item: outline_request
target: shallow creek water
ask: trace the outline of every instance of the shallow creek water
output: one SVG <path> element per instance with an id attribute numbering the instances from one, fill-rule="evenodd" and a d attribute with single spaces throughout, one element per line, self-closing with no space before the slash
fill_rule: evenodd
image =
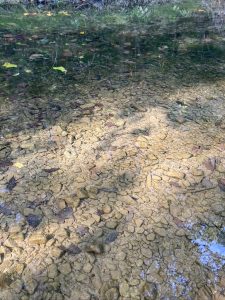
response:
<path id="1" fill-rule="evenodd" d="M 181 19 L 168 25 L 158 22 L 147 25 L 130 24 L 75 32 L 69 28 L 61 28 L 57 31 L 25 34 L 21 31 L 1 30 L 0 37 L 0 264 L 0 299 L 62 299 L 83 300 L 98 299 L 102 300 L 159 299 L 163 300 L 182 299 L 188 300 L 225 299 L 225 37 L 222 32 L 217 32 L 208 18 L 198 15 L 191 18 Z M 16 65 L 7 68 L 7 63 Z"/>

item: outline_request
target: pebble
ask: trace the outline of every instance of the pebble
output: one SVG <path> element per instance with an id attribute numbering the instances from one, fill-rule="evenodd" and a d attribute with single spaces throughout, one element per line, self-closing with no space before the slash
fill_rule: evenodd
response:
<path id="1" fill-rule="evenodd" d="M 85 273 L 90 273 L 93 267 L 92 266 L 90 263 L 88 263 L 84 265 L 83 269 Z"/>
<path id="2" fill-rule="evenodd" d="M 133 233 L 135 231 L 135 227 L 132 225 L 128 225 L 127 230 L 128 232 Z"/>
<path id="3" fill-rule="evenodd" d="M 124 282 L 122 282 L 119 286 L 119 291 L 121 296 L 127 298 L 125 297 L 129 298 L 130 296 L 129 291 L 129 287 L 128 283 Z"/>
<path id="4" fill-rule="evenodd" d="M 46 237 L 43 233 L 35 232 L 29 237 L 29 243 L 33 245 L 38 245 L 45 244 L 47 242 L 47 238 Z"/>
<path id="5" fill-rule="evenodd" d="M 174 170 L 170 170 L 166 175 L 170 177 L 172 177 L 178 179 L 183 179 L 185 175 L 183 172 L 176 171 Z"/>
<path id="6" fill-rule="evenodd" d="M 155 233 L 162 237 L 165 237 L 167 234 L 167 230 L 164 228 L 160 227 L 156 227 L 153 229 Z"/>
<path id="7" fill-rule="evenodd" d="M 118 252 L 115 257 L 117 260 L 121 260 L 121 261 L 125 260 L 126 256 L 126 253 L 122 252 Z"/>
<path id="8" fill-rule="evenodd" d="M 110 205 L 104 205 L 102 209 L 102 211 L 105 213 L 103 214 L 107 214 L 111 213 L 112 210 Z"/>
<path id="9" fill-rule="evenodd" d="M 152 257 L 152 253 L 151 249 L 142 247 L 141 249 L 141 253 L 144 257 L 151 258 Z"/>
<path id="10" fill-rule="evenodd" d="M 118 225 L 117 221 L 113 220 L 110 220 L 106 222 L 106 227 L 110 229 L 115 229 L 117 226 Z"/>
<path id="11" fill-rule="evenodd" d="M 99 254 L 103 253 L 104 249 L 103 244 L 96 242 L 97 243 L 90 244 L 85 247 L 86 252 L 95 254 Z"/>
<path id="12" fill-rule="evenodd" d="M 63 274 L 63 275 L 67 275 L 67 274 L 71 273 L 72 269 L 71 271 L 71 267 L 69 263 L 63 263 L 65 264 L 60 264 L 58 267 L 59 272 Z"/>

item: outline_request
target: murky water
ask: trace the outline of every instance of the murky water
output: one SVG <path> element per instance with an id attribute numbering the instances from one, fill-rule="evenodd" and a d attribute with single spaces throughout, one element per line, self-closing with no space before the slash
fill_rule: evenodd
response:
<path id="1" fill-rule="evenodd" d="M 225 138 L 225 35 L 215 30 L 209 18 L 202 14 L 167 24 L 156 22 L 148 25 L 130 24 L 75 32 L 69 28 L 61 28 L 57 31 L 23 33 L 22 29 L 16 31 L 0 30 L 0 102 L 1 106 L 0 125 L 1 130 L 0 143 L 0 273 L 1 299 L 99 299 L 103 300 L 124 299 L 214 299 L 221 300 L 225 298 Z"/>

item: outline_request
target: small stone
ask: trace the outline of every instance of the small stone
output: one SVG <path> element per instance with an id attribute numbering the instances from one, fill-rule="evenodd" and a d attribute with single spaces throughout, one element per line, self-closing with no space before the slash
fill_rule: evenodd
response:
<path id="1" fill-rule="evenodd" d="M 62 252 L 62 250 L 57 247 L 53 247 L 55 248 L 51 249 L 51 256 L 57 258 L 61 256 Z"/>
<path id="2" fill-rule="evenodd" d="M 117 221 L 111 220 L 106 222 L 106 227 L 110 229 L 115 229 L 117 226 L 118 225 Z"/>
<path id="3" fill-rule="evenodd" d="M 140 227 L 137 227 L 135 230 L 135 231 L 137 234 L 141 234 L 145 231 L 144 228 Z"/>
<path id="4" fill-rule="evenodd" d="M 7 239 L 4 243 L 4 246 L 10 249 L 16 248 L 17 246 L 16 242 L 12 239 L 11 238 Z"/>
<path id="5" fill-rule="evenodd" d="M 80 188 L 77 192 L 77 197 L 82 200 L 82 199 L 86 199 L 90 196 L 89 195 L 86 189 L 82 188 Z M 82 178 L 80 176 L 78 181 L 78 177 L 76 178 L 77 182 L 84 182 L 86 181 Z"/>
<path id="6" fill-rule="evenodd" d="M 93 267 L 92 266 L 90 263 L 88 263 L 84 265 L 83 269 L 85 273 L 90 273 Z"/>
<path id="7" fill-rule="evenodd" d="M 204 176 L 204 171 L 200 169 L 193 169 L 191 172 L 193 176 Z"/>
<path id="8" fill-rule="evenodd" d="M 68 196 L 70 197 L 67 197 L 63 200 L 67 203 L 66 204 L 76 209 L 80 204 L 80 198 L 77 196 Z"/>
<path id="9" fill-rule="evenodd" d="M 143 265 L 143 261 L 140 259 L 139 258 L 136 262 L 136 264 L 139 268 L 140 267 Z"/>
<path id="10" fill-rule="evenodd" d="M 147 235 L 146 238 L 148 241 L 153 241 L 155 238 L 155 234 L 153 233 L 151 233 Z"/>
<path id="11" fill-rule="evenodd" d="M 112 288 L 107 291 L 106 290 L 105 297 L 104 299 L 107 300 L 118 300 L 119 298 L 119 293 L 117 288 L 114 287 Z"/>
<path id="12" fill-rule="evenodd" d="M 167 232 L 165 228 L 160 227 L 156 227 L 155 229 L 154 227 L 154 232 L 159 235 L 163 237 L 165 237 L 167 234 Z"/>
<path id="13" fill-rule="evenodd" d="M 31 278 L 29 278 L 25 283 L 25 288 L 28 292 L 31 296 L 32 295 L 37 287 L 38 283 L 36 281 Z"/>
<path id="14" fill-rule="evenodd" d="M 61 247 L 63 251 L 71 255 L 77 255 L 81 253 L 83 251 L 75 244 L 71 244 L 67 247 Z"/>
<path id="15" fill-rule="evenodd" d="M 218 179 L 218 185 L 221 191 L 225 192 L 225 178 L 220 178 L 222 179 Z"/>
<path id="16" fill-rule="evenodd" d="M 144 297 L 145 300 L 153 300 L 157 299 L 157 293 L 158 295 L 157 286 L 155 283 L 150 282 L 146 282 L 143 287 L 142 289 L 142 293 Z"/>
<path id="17" fill-rule="evenodd" d="M 191 153 L 183 152 L 179 152 L 174 156 L 178 159 L 187 159 L 191 157 L 193 155 Z"/>
<path id="18" fill-rule="evenodd" d="M 220 164 L 220 165 L 217 166 L 217 171 L 220 173 L 225 173 L 225 166 Z"/>
<path id="19" fill-rule="evenodd" d="M 57 267 L 55 264 L 51 264 L 53 265 L 48 266 L 47 270 L 48 274 L 48 277 L 53 279 L 57 276 L 58 272 Z"/>
<path id="20" fill-rule="evenodd" d="M 102 236 L 103 235 L 103 231 L 102 228 L 98 228 L 98 230 L 97 228 L 94 234 L 96 238 L 98 238 Z"/>
<path id="21" fill-rule="evenodd" d="M 180 229 L 176 231 L 176 235 L 179 236 L 185 236 L 186 234 L 185 230 L 181 229 Z"/>
<path id="22" fill-rule="evenodd" d="M 105 214 L 109 214 L 112 210 L 110 206 L 108 205 L 104 205 L 102 208 L 103 213 Z"/>
<path id="23" fill-rule="evenodd" d="M 58 267 L 59 272 L 63 274 L 63 275 L 67 275 L 67 274 L 71 273 L 71 267 L 69 263 L 63 263 L 65 264 L 60 264 Z"/>
<path id="24" fill-rule="evenodd" d="M 121 274 L 120 270 L 112 270 L 111 273 L 112 279 L 115 280 L 119 280 L 120 277 L 121 279 Z"/>
<path id="25" fill-rule="evenodd" d="M 135 230 L 134 226 L 132 225 L 128 225 L 127 230 L 128 232 L 133 233 Z"/>
<path id="26" fill-rule="evenodd" d="M 24 216 L 28 216 L 29 214 L 33 214 L 34 212 L 34 210 L 30 208 L 24 208 L 23 212 Z"/>
<path id="27" fill-rule="evenodd" d="M 66 206 L 66 204 L 64 200 L 60 200 L 59 199 L 58 204 L 59 209 L 64 209 Z"/>
<path id="28" fill-rule="evenodd" d="M 73 217 L 73 209 L 71 207 L 67 207 L 63 209 L 62 209 L 58 212 L 57 216 L 59 219 L 59 220 L 63 222 L 64 221 L 66 220 L 64 219 L 68 219 Z"/>
<path id="29" fill-rule="evenodd" d="M 104 235 L 103 240 L 105 244 L 109 244 L 115 241 L 117 238 L 119 234 L 116 230 L 111 230 L 105 234 Z"/>
<path id="30" fill-rule="evenodd" d="M 44 244 L 48 241 L 47 240 L 46 236 L 42 233 L 34 232 L 29 238 L 29 243 L 35 245 L 39 245 Z"/>
<path id="31" fill-rule="evenodd" d="M 95 198 L 97 196 L 98 192 L 98 188 L 95 186 L 88 186 L 87 185 L 86 190 L 88 194 L 88 197 L 91 198 Z"/>
<path id="32" fill-rule="evenodd" d="M 120 284 L 119 289 L 120 295 L 123 297 L 127 297 L 129 299 L 130 296 L 129 291 L 129 287 L 128 283 L 124 282 Z"/>
<path id="33" fill-rule="evenodd" d="M 63 136 L 61 137 L 64 137 L 68 135 L 69 134 L 65 131 L 62 131 L 61 135 Z"/>
<path id="34" fill-rule="evenodd" d="M 148 258 L 151 258 L 152 256 L 152 251 L 148 248 L 146 248 L 142 247 L 141 250 L 142 255 Z"/>
<path id="35" fill-rule="evenodd" d="M 121 261 L 125 260 L 126 256 L 126 253 L 125 253 L 121 251 L 122 252 L 118 252 L 115 257 L 116 259 Z"/>
<path id="36" fill-rule="evenodd" d="M 173 170 L 172 170 L 168 172 L 167 173 L 166 175 L 170 177 L 172 177 L 178 179 L 183 179 L 185 175 L 184 173 L 179 171 Z"/>
<path id="37" fill-rule="evenodd" d="M 21 230 L 21 226 L 16 224 L 11 226 L 10 227 L 8 231 L 11 235 L 12 234 L 19 233 Z"/>
<path id="38" fill-rule="evenodd" d="M 136 219 L 134 220 L 137 227 L 141 227 L 143 223 L 143 220 L 141 219 Z"/>
<path id="39" fill-rule="evenodd" d="M 137 279 L 135 279 L 133 278 L 129 280 L 129 285 L 133 286 L 137 286 L 139 284 L 139 280 Z"/>
<path id="40" fill-rule="evenodd" d="M 220 284 L 224 289 L 225 287 L 225 276 L 222 276 L 220 280 Z"/>
<path id="41" fill-rule="evenodd" d="M 42 217 L 38 215 L 30 214 L 26 217 L 28 223 L 31 227 L 35 228 L 41 223 Z"/>
<path id="42" fill-rule="evenodd" d="M 103 245 L 100 243 L 97 242 L 86 246 L 85 251 L 86 249 L 86 252 L 95 254 L 99 254 L 103 253 L 104 249 Z"/>
<path id="43" fill-rule="evenodd" d="M 175 119 L 176 122 L 180 124 L 182 124 L 186 122 L 185 118 L 182 116 L 177 116 Z"/>

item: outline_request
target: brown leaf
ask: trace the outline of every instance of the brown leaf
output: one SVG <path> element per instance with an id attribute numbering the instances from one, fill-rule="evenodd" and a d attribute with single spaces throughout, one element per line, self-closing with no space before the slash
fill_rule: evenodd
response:
<path id="1" fill-rule="evenodd" d="M 51 173 L 55 172 L 59 170 L 59 168 L 52 168 L 48 169 L 43 169 L 43 171 L 47 173 Z"/>
<path id="2" fill-rule="evenodd" d="M 12 162 L 7 160 L 1 160 L 0 163 L 0 168 L 4 168 L 12 165 Z"/>
<path id="3" fill-rule="evenodd" d="M 210 158 L 206 160 L 203 162 L 203 163 L 205 167 L 209 170 L 213 172 L 216 168 L 216 159 L 214 158 Z"/>
<path id="4" fill-rule="evenodd" d="M 218 185 L 220 189 L 224 192 L 225 192 L 225 178 L 222 178 L 218 180 Z"/>
<path id="5" fill-rule="evenodd" d="M 7 190 L 12 191 L 14 187 L 15 187 L 17 183 L 15 177 L 13 177 L 15 176 L 11 177 L 11 179 L 7 182 L 6 187 Z"/>
<path id="6" fill-rule="evenodd" d="M 82 250 L 75 244 L 70 244 L 67 248 L 63 246 L 61 248 L 64 252 L 69 254 L 72 255 L 76 255 L 82 252 Z"/>

